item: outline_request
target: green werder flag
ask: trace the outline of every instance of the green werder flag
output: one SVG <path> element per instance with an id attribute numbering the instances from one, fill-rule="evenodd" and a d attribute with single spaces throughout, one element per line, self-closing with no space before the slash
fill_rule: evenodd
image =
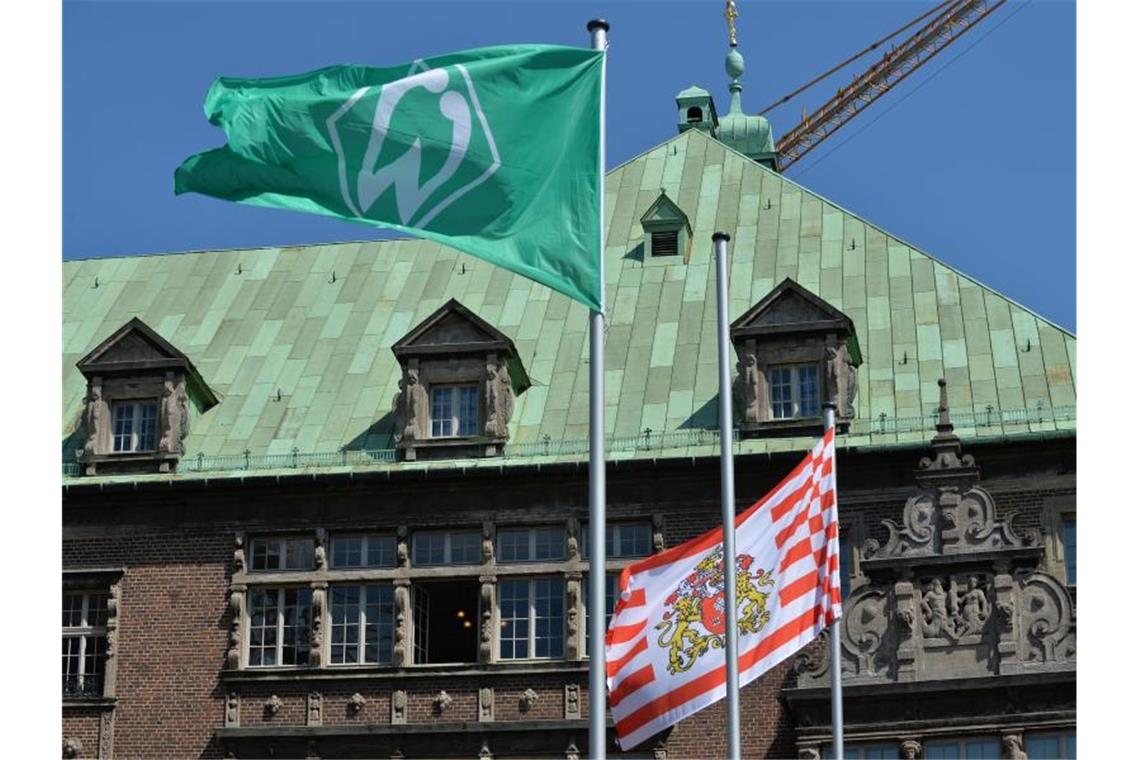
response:
<path id="1" fill-rule="evenodd" d="M 318 213 L 403 231 L 440 242 L 542 283 L 596 310 L 601 310 L 599 160 L 602 52 L 572 47 L 525 45 L 475 49 L 385 69 L 338 65 L 302 75 L 260 79 L 220 78 L 210 87 L 204 107 L 209 121 L 226 132 L 226 146 L 192 156 L 175 172 L 175 193 L 195 192 L 225 200 Z"/>

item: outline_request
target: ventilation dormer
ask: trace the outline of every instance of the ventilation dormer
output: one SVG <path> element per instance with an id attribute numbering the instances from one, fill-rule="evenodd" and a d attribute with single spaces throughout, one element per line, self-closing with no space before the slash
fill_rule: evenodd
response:
<path id="1" fill-rule="evenodd" d="M 451 299 L 391 347 L 401 367 L 400 389 L 393 402 L 396 423 L 395 436 L 397 448 L 405 460 L 495 456 L 501 454 L 509 436 L 509 424 L 517 397 L 531 385 L 514 343 L 509 338 L 456 300 Z"/>
<path id="2" fill-rule="evenodd" d="M 746 435 L 777 434 L 812 434 L 823 431 L 822 406 L 830 400 L 835 401 L 837 426 L 842 431 L 855 415 L 854 401 L 857 389 L 857 371 L 862 359 L 853 323 L 849 317 L 788 277 L 730 326 L 730 336 L 738 357 L 737 374 L 734 383 L 734 408 L 741 431 Z"/>
<path id="3" fill-rule="evenodd" d="M 690 129 L 697 129 L 711 135 L 715 133 L 718 121 L 714 103 L 710 92 L 694 85 L 678 93 L 676 100 L 678 111 L 678 131 L 682 133 Z"/>
<path id="4" fill-rule="evenodd" d="M 81 436 L 83 447 L 75 452 L 77 460 L 85 465 L 86 474 L 126 472 L 172 471 L 184 453 L 183 440 L 189 431 L 191 402 L 199 414 L 220 402 L 189 358 L 138 318 L 132 318 L 76 364 L 87 381 Z"/>
<path id="5" fill-rule="evenodd" d="M 669 198 L 663 187 L 659 196 L 641 217 L 640 222 L 645 233 L 643 263 L 683 264 L 689 261 L 692 230 L 687 216 L 679 206 Z"/>

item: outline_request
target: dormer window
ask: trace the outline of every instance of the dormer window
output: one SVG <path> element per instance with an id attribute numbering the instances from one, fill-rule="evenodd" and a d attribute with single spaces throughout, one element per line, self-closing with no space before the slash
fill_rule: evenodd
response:
<path id="1" fill-rule="evenodd" d="M 853 323 L 847 316 L 791 279 L 785 280 L 732 324 L 730 335 L 738 356 L 737 375 L 734 381 L 734 411 L 743 435 L 780 434 L 814 434 L 822 430 L 822 404 L 835 399 L 837 428 L 842 432 L 855 414 L 854 401 L 857 385 L 857 368 L 862 361 Z"/>
<path id="2" fill-rule="evenodd" d="M 771 367 L 769 380 L 770 402 L 773 419 L 790 419 L 820 416 L 819 367 L 815 364 L 797 364 Z"/>
<path id="3" fill-rule="evenodd" d="M 142 452 L 153 451 L 156 446 L 157 418 L 158 402 L 117 402 L 112 404 L 113 452 Z"/>
<path id="4" fill-rule="evenodd" d="M 80 426 L 76 433 L 81 447 L 76 450 L 76 459 L 85 465 L 86 474 L 126 472 L 166 472 L 174 469 L 184 453 L 183 441 L 189 430 L 191 407 L 201 414 L 219 402 L 187 356 L 136 317 L 117 330 L 76 364 L 88 382 Z"/>
<path id="5" fill-rule="evenodd" d="M 479 417 L 478 388 L 477 384 L 463 384 L 461 385 L 434 385 L 431 389 L 432 413 L 432 438 L 441 438 L 473 436 L 477 434 Z"/>
<path id="6" fill-rule="evenodd" d="M 517 396 L 530 385 L 513 341 L 453 298 L 396 343 L 392 348 L 401 366 L 400 389 L 393 402 L 396 446 L 405 460 L 451 457 L 481 457 L 501 454 L 509 436 L 509 425 Z"/>
<path id="7" fill-rule="evenodd" d="M 692 231 L 686 214 L 670 199 L 662 187 L 660 194 L 643 215 L 640 221 L 645 234 L 643 245 L 643 264 L 648 266 L 655 262 L 663 264 L 679 264 L 688 262 Z"/>

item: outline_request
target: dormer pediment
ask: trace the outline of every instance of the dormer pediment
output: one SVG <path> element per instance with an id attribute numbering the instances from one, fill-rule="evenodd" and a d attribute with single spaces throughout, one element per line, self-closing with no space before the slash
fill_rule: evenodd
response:
<path id="1" fill-rule="evenodd" d="M 691 235 L 691 226 L 687 216 L 681 208 L 662 191 L 658 197 L 641 217 L 640 222 L 645 230 L 662 229 L 679 229 L 683 226 Z"/>
<path id="2" fill-rule="evenodd" d="M 764 298 L 733 322 L 729 330 L 735 336 L 772 334 L 793 331 L 799 332 L 832 331 L 851 335 L 855 334 L 854 326 L 849 317 L 790 278 L 786 278 Z"/>
<path id="3" fill-rule="evenodd" d="M 133 317 L 77 362 L 76 366 L 85 377 L 117 375 L 126 373 L 137 374 L 161 373 L 166 370 L 179 370 L 186 375 L 189 395 L 200 412 L 204 411 L 219 403 L 219 398 L 206 383 L 189 358 L 139 318 Z"/>
<path id="4" fill-rule="evenodd" d="M 393 345 L 392 350 L 402 363 L 409 358 L 503 354 L 506 359 L 515 393 L 520 393 L 530 386 L 530 382 L 513 341 L 499 330 L 453 298 L 430 315 Z"/>

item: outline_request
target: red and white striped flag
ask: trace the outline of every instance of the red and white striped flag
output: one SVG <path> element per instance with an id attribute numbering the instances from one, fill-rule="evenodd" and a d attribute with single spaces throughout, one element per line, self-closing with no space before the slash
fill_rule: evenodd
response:
<path id="1" fill-rule="evenodd" d="M 621 747 L 625 750 L 726 696 L 726 678 L 723 652 L 725 625 L 723 531 L 719 527 L 682 545 L 632 564 L 620 576 L 620 594 L 606 637 L 606 666 L 611 709 Z M 833 428 L 828 430 L 809 455 L 773 490 L 736 519 L 736 550 L 740 686 L 747 684 L 804 646 L 842 614 Z"/>

